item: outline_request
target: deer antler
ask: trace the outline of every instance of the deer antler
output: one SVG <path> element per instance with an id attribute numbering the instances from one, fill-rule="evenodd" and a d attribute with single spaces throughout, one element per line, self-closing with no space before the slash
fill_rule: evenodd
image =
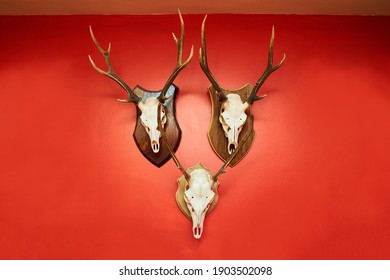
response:
<path id="1" fill-rule="evenodd" d="M 164 104 L 165 100 L 170 99 L 165 96 L 169 88 L 172 84 L 174 80 L 183 68 L 186 67 L 191 60 L 193 56 L 193 45 L 192 45 L 189 57 L 187 59 L 183 64 L 182 60 L 183 46 L 185 34 L 184 21 L 181 14 L 180 10 L 178 10 L 180 19 L 181 27 L 181 36 L 178 40 L 174 33 L 172 33 L 173 37 L 178 49 L 178 57 L 176 66 L 163 88 L 161 93 L 158 99 L 159 99 L 160 103 Z"/>
<path id="2" fill-rule="evenodd" d="M 187 181 L 187 183 L 190 179 L 190 176 L 186 171 L 185 169 L 181 164 L 170 145 L 167 138 L 165 131 L 162 126 L 161 121 L 161 108 L 162 104 L 160 103 L 159 102 L 158 109 L 158 113 L 157 117 L 158 121 L 158 128 L 164 141 L 165 141 L 166 145 L 173 160 L 178 168 L 182 173 Z"/>
<path id="3" fill-rule="evenodd" d="M 199 55 L 200 65 L 202 69 L 208 78 L 215 90 L 221 102 L 227 99 L 226 95 L 223 92 L 221 88 L 215 79 L 209 68 L 207 58 L 206 42 L 205 37 L 205 23 L 207 18 L 207 14 L 202 22 L 201 35 L 201 47 L 199 51 Z"/>
<path id="4" fill-rule="evenodd" d="M 115 81 L 128 93 L 129 97 L 127 99 L 121 100 L 123 99 L 118 99 L 119 101 L 124 102 L 131 102 L 137 104 L 139 103 L 140 99 L 124 81 L 117 75 L 113 69 L 111 64 L 110 55 L 111 44 L 110 42 L 108 48 L 105 52 L 102 48 L 99 43 L 96 39 L 93 33 L 92 28 L 93 27 L 89 26 L 91 36 L 96 46 L 104 58 L 108 68 L 108 71 L 104 71 L 98 67 L 96 65 L 92 59 L 90 55 L 89 54 L 89 59 L 92 65 L 96 71 L 114 80 Z"/>
<path id="5" fill-rule="evenodd" d="M 266 95 L 261 96 L 257 96 L 257 93 L 260 88 L 267 78 L 282 65 L 286 57 L 284 53 L 282 60 L 277 65 L 273 65 L 273 59 L 274 39 L 274 27 L 273 25 L 270 43 L 268 58 L 268 63 L 264 72 L 255 85 L 250 95 L 247 99 L 246 101 L 249 105 L 250 104 L 265 97 Z"/>
<path id="6" fill-rule="evenodd" d="M 227 167 L 234 158 L 243 145 L 246 141 L 253 131 L 249 130 L 248 131 L 243 137 L 239 144 L 235 150 L 226 161 L 225 163 L 217 172 L 213 177 L 214 182 L 216 182 L 219 176 L 226 172 L 226 169 Z"/>

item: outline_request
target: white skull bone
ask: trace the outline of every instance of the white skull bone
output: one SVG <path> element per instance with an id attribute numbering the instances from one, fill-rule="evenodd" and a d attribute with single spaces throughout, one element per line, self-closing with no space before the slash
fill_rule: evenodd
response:
<path id="1" fill-rule="evenodd" d="M 237 94 L 230 93 L 226 97 L 228 98 L 222 102 L 220 112 L 219 120 L 222 125 L 222 127 L 228 140 L 228 144 L 227 148 L 230 155 L 234 152 L 237 147 L 238 143 L 238 138 L 241 131 L 247 119 L 247 115 L 245 111 L 250 105 L 246 102 L 242 102 L 241 97 Z"/>
<path id="2" fill-rule="evenodd" d="M 201 237 L 203 230 L 203 226 L 206 214 L 209 208 L 215 197 L 215 193 L 212 188 L 215 182 L 212 177 L 211 172 L 200 165 L 202 168 L 195 169 L 189 173 L 190 177 L 188 184 L 184 193 L 184 200 L 190 212 L 193 224 L 193 235 L 197 240 Z"/>
<path id="3" fill-rule="evenodd" d="M 152 150 L 154 153 L 158 153 L 160 148 L 160 140 L 161 134 L 158 128 L 158 122 L 157 120 L 158 116 L 157 112 L 159 103 L 160 103 L 158 99 L 154 97 L 150 97 L 144 101 L 146 102 L 139 102 L 137 107 L 141 110 L 140 120 L 142 125 L 145 129 L 149 136 Z M 161 110 L 160 115 L 163 129 L 167 119 L 165 113 L 164 106 L 160 106 Z"/>

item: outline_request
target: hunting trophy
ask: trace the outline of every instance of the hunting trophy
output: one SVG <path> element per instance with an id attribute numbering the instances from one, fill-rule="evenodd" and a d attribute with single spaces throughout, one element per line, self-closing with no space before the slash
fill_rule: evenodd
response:
<path id="1" fill-rule="evenodd" d="M 219 176 L 226 172 L 226 168 L 240 150 L 247 140 L 251 133 L 246 133 L 240 143 L 235 150 L 229 157 L 221 168 L 213 175 L 210 170 L 206 168 L 200 163 L 186 170 L 179 161 L 167 138 L 164 130 L 162 120 L 159 123 L 159 129 L 161 132 L 163 141 L 165 141 L 172 158 L 176 165 L 183 175 L 177 180 L 178 184 L 178 189 L 176 193 L 176 201 L 181 211 L 193 224 L 192 229 L 194 238 L 198 239 L 202 236 L 205 218 L 215 207 L 218 201 L 218 188 L 219 184 L 218 180 Z"/>
<path id="2" fill-rule="evenodd" d="M 266 95 L 258 96 L 257 93 L 268 77 L 282 65 L 286 57 L 285 53 L 282 59 L 277 65 L 273 65 L 274 33 L 274 27 L 272 27 L 271 37 L 268 55 L 268 63 L 265 70 L 253 88 L 249 83 L 239 89 L 233 90 L 228 90 L 221 87 L 217 82 L 209 68 L 207 58 L 205 31 L 205 23 L 207 18 L 207 14 L 203 21 L 201 31 L 201 47 L 199 53 L 200 64 L 203 71 L 211 83 L 211 85 L 208 89 L 212 103 L 212 116 L 208 132 L 209 141 L 216 154 L 225 162 L 236 151 L 240 141 L 241 132 L 250 134 L 248 141 L 242 148 L 235 158 L 231 161 L 230 166 L 237 164 L 249 151 L 254 139 L 253 116 L 250 111 L 250 107 L 255 101 L 263 99 Z"/>
<path id="3" fill-rule="evenodd" d="M 119 102 L 132 103 L 137 107 L 137 123 L 133 135 L 135 141 L 140 151 L 150 162 L 159 167 L 166 163 L 170 158 L 170 153 L 166 145 L 161 145 L 160 142 L 161 133 L 158 129 L 158 116 L 159 114 L 162 126 L 166 133 L 168 142 L 175 151 L 178 148 L 181 137 L 181 131 L 175 116 L 175 99 L 178 92 L 178 87 L 173 84 L 175 79 L 183 68 L 186 67 L 191 60 L 193 55 L 193 46 L 187 59 L 183 64 L 182 59 L 183 47 L 185 32 L 183 19 L 179 10 L 179 15 L 181 26 L 181 35 L 179 39 L 172 33 L 173 37 L 178 49 L 178 56 L 176 66 L 161 91 L 151 91 L 144 89 L 138 85 L 132 90 L 114 70 L 111 63 L 110 57 L 111 43 L 109 43 L 107 50 L 104 50 L 96 39 L 90 25 L 90 33 L 93 41 L 105 60 L 108 70 L 104 71 L 97 66 L 89 54 L 89 59 L 92 65 L 97 72 L 110 78 L 116 82 L 125 90 L 128 95 L 128 99 L 118 99 Z"/>

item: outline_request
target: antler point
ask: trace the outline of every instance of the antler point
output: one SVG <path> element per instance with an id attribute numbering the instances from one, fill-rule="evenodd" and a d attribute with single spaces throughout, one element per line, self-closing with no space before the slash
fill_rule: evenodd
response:
<path id="1" fill-rule="evenodd" d="M 175 34 L 174 33 L 173 31 L 172 34 L 173 38 L 176 43 L 178 42 L 178 40 Z"/>
<path id="2" fill-rule="evenodd" d="M 194 45 L 192 45 L 191 48 L 190 54 L 190 58 L 192 58 L 194 50 Z"/>
<path id="3" fill-rule="evenodd" d="M 207 14 L 206 14 L 202 22 L 202 31 L 204 28 L 207 17 Z"/>

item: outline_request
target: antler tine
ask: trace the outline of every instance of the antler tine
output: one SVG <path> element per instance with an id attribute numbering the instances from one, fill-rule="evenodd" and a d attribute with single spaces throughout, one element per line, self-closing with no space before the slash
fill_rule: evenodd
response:
<path id="1" fill-rule="evenodd" d="M 220 101 L 223 101 L 227 99 L 226 95 L 225 95 L 221 89 L 221 88 L 214 77 L 209 68 L 207 58 L 206 42 L 205 35 L 205 23 L 207 18 L 207 14 L 202 22 L 201 35 L 201 47 L 199 51 L 199 55 L 200 65 L 203 71 L 206 75 L 214 88 L 215 89 Z"/>
<path id="2" fill-rule="evenodd" d="M 182 60 L 183 52 L 183 47 L 185 34 L 184 21 L 180 11 L 178 9 L 181 26 L 181 35 L 179 39 L 176 37 L 174 33 L 172 33 L 173 37 L 178 49 L 178 54 L 177 63 L 175 67 L 175 68 L 164 86 L 158 99 L 159 99 L 160 103 L 164 104 L 165 100 L 170 99 L 165 96 L 169 88 L 182 69 L 188 65 L 191 60 L 193 56 L 193 45 L 192 45 L 189 57 L 187 59 L 183 64 Z"/>
<path id="3" fill-rule="evenodd" d="M 158 109 L 158 113 L 157 117 L 158 121 L 158 128 L 161 133 L 163 139 L 166 144 L 166 145 L 173 160 L 178 168 L 182 173 L 187 181 L 187 183 L 190 179 L 190 175 L 189 175 L 181 164 L 174 152 L 168 141 L 165 131 L 162 126 L 161 121 L 161 108 L 162 104 L 160 103 L 159 102 Z"/>
<path id="4" fill-rule="evenodd" d="M 110 42 L 108 48 L 106 51 L 101 47 L 99 43 L 95 37 L 91 26 L 89 26 L 91 36 L 93 41 L 100 52 L 103 56 L 107 65 L 108 69 L 108 71 L 104 71 L 98 67 L 97 66 L 92 59 L 90 55 L 88 56 L 91 64 L 97 72 L 106 76 L 114 80 L 115 81 L 128 93 L 129 97 L 127 99 L 121 100 L 123 99 L 118 99 L 119 101 L 124 102 L 131 102 L 137 104 L 139 103 L 140 99 L 132 90 L 115 72 L 112 67 L 110 56 L 111 44 Z"/>
<path id="5" fill-rule="evenodd" d="M 227 167 L 234 158 L 243 145 L 247 140 L 249 136 L 254 132 L 250 130 L 248 130 L 248 131 L 244 136 L 235 150 L 233 154 L 232 153 L 228 159 L 227 159 L 225 163 L 217 172 L 213 177 L 214 182 L 216 182 L 219 176 L 226 172 L 226 169 Z"/>
<path id="6" fill-rule="evenodd" d="M 255 85 L 250 95 L 247 100 L 247 103 L 250 104 L 265 97 L 266 95 L 261 96 L 257 96 L 257 93 L 260 88 L 267 78 L 283 64 L 286 57 L 286 54 L 284 54 L 282 60 L 277 65 L 273 65 L 273 59 L 274 39 L 274 27 L 273 25 L 272 30 L 272 31 L 269 50 L 268 57 L 268 62 L 266 68 L 264 72 Z"/>

